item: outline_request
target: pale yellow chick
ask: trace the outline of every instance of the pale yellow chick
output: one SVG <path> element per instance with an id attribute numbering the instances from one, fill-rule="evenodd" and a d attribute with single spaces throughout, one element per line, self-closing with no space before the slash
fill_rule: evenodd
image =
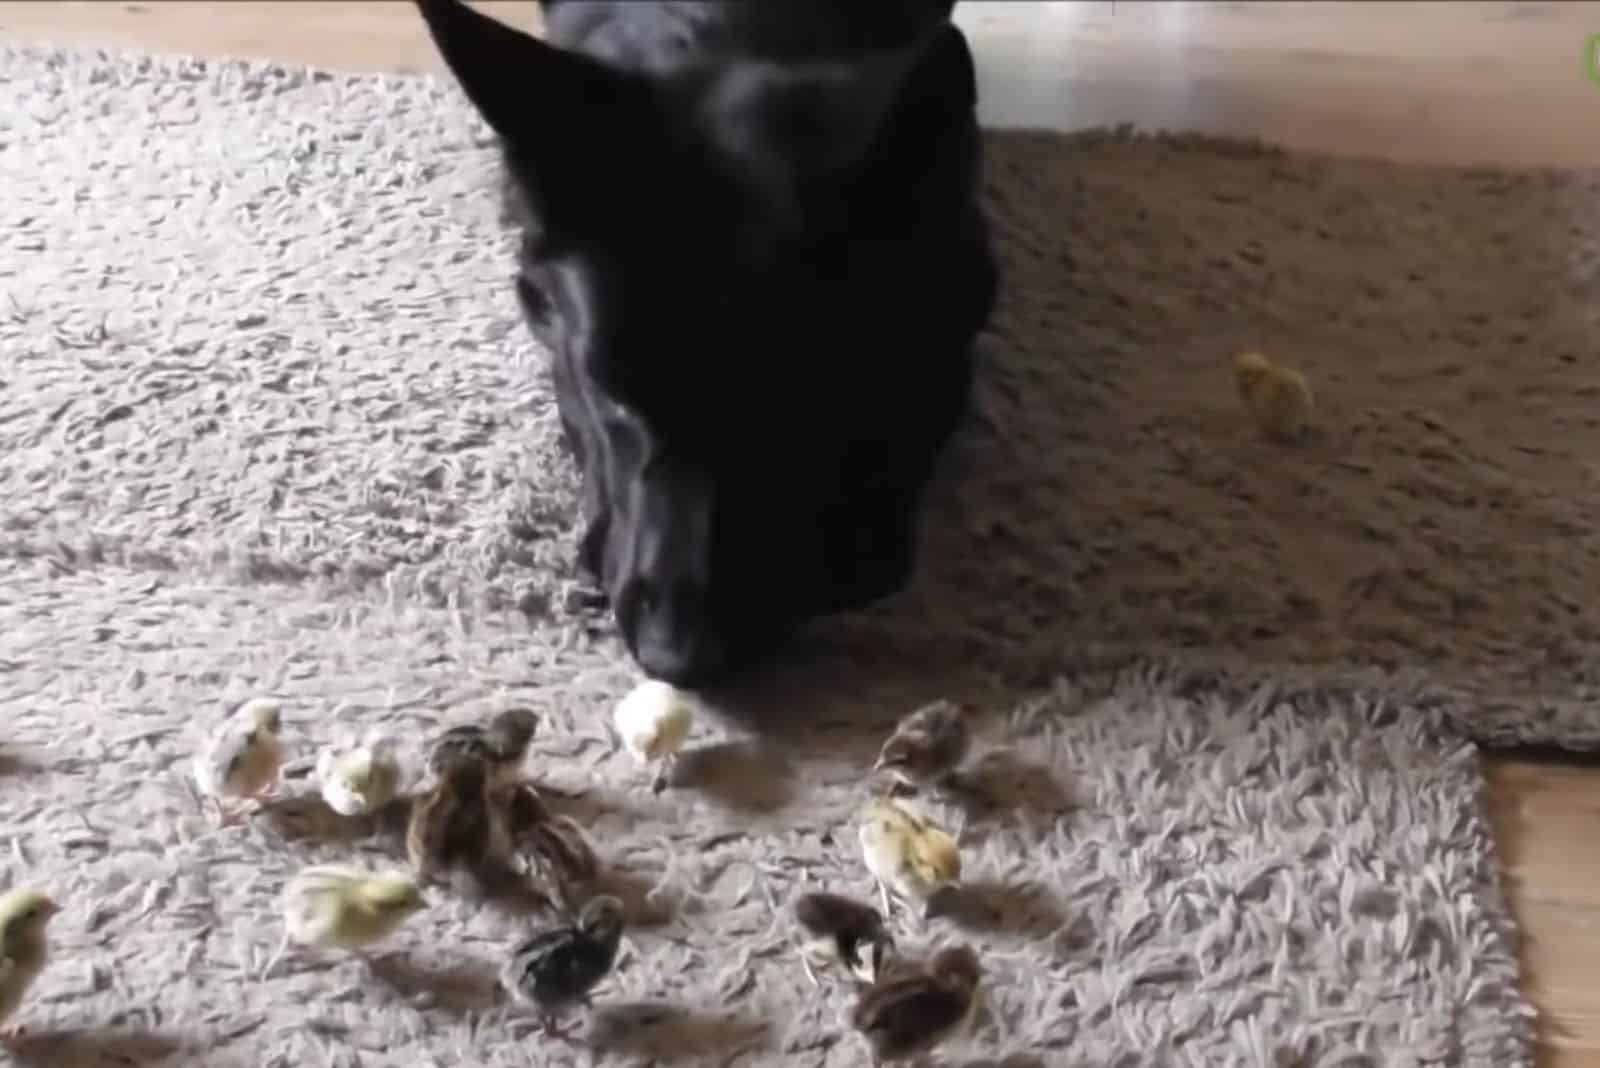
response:
<path id="1" fill-rule="evenodd" d="M 290 880 L 283 894 L 284 939 L 263 973 L 268 974 L 291 942 L 304 946 L 349 950 L 364 958 L 366 949 L 393 933 L 411 916 L 427 906 L 418 883 L 407 873 L 396 871 L 376 873 L 349 867 L 327 865 L 307 868 Z"/>
<path id="2" fill-rule="evenodd" d="M 270 699 L 254 698 L 237 705 L 208 738 L 195 758 L 193 769 L 194 780 L 201 793 L 212 801 L 223 825 L 236 821 L 238 812 L 228 807 L 231 802 L 264 798 L 276 787 L 283 758 L 283 748 L 279 738 L 282 724 L 279 705 Z"/>
<path id="3" fill-rule="evenodd" d="M 962 868 L 957 840 L 910 804 L 890 797 L 870 800 L 861 812 L 859 834 L 864 861 L 877 884 L 885 915 L 890 913 L 890 890 L 897 897 L 921 902 L 925 908 L 937 893 L 960 880 Z"/>
<path id="4" fill-rule="evenodd" d="M 1234 359 L 1236 383 L 1241 400 L 1265 434 L 1283 440 L 1291 440 L 1299 437 L 1308 428 L 1313 408 L 1313 396 L 1306 377 L 1296 370 L 1277 364 L 1258 352 L 1244 352 Z"/>
<path id="5" fill-rule="evenodd" d="M 50 919 L 59 912 L 58 906 L 43 892 L 30 888 L 18 888 L 0 896 L 0 1029 L 0 1036 L 9 1040 L 21 1033 L 21 1027 L 8 1022 L 20 1006 L 27 992 L 47 964 L 48 956 L 47 930 Z"/>
<path id="6" fill-rule="evenodd" d="M 401 769 L 390 742 L 382 739 L 372 739 L 365 743 L 345 750 L 331 748 L 323 750 L 318 758 L 317 769 L 321 797 L 330 808 L 341 815 L 354 816 L 366 815 L 384 807 L 398 795 L 401 783 Z"/>
<path id="7" fill-rule="evenodd" d="M 614 726 L 623 747 L 642 765 L 656 764 L 658 770 L 651 789 L 658 794 L 665 788 L 674 761 L 690 733 L 693 721 L 693 708 L 689 697 L 671 685 L 657 680 L 647 680 L 636 687 L 617 704 L 614 714 Z"/>

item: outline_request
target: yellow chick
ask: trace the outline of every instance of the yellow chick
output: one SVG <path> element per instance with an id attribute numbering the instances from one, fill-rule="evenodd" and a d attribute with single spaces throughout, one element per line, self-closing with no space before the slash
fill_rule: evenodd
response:
<path id="1" fill-rule="evenodd" d="M 346 816 L 366 815 L 382 808 L 396 797 L 400 788 L 401 770 L 391 742 L 385 739 L 375 739 L 346 750 L 331 748 L 323 750 L 319 756 L 316 769 L 322 798 L 332 810 Z"/>
<path id="2" fill-rule="evenodd" d="M 1308 428 L 1313 407 L 1312 392 L 1304 375 L 1293 369 L 1276 364 L 1257 351 L 1238 354 L 1234 361 L 1237 388 L 1242 402 L 1250 411 L 1264 433 L 1282 440 L 1296 439 Z"/>
<path id="3" fill-rule="evenodd" d="M 396 871 L 374 873 L 351 867 L 324 865 L 305 869 L 288 882 L 283 895 L 284 937 L 263 975 L 269 974 L 291 942 L 305 946 L 348 950 L 365 959 L 367 948 L 391 934 L 427 903 L 417 882 L 407 873 Z"/>
<path id="4" fill-rule="evenodd" d="M 692 729 L 693 709 L 689 697 L 671 685 L 657 680 L 647 680 L 636 687 L 617 704 L 614 713 L 614 726 L 624 748 L 642 765 L 657 764 L 658 772 L 652 783 L 652 792 L 659 794 L 665 789 L 674 761 Z"/>
<path id="5" fill-rule="evenodd" d="M 892 797 L 881 797 L 870 800 L 861 812 L 859 835 L 864 861 L 877 884 L 884 913 L 890 914 L 890 889 L 897 897 L 919 901 L 926 907 L 937 893 L 960 879 L 962 868 L 958 844 L 954 838 L 913 807 Z"/>
<path id="6" fill-rule="evenodd" d="M 279 705 L 270 699 L 254 698 L 245 701 L 233 709 L 196 755 L 193 770 L 195 783 L 203 795 L 211 800 L 223 826 L 237 821 L 238 811 L 229 807 L 229 802 L 250 799 L 263 800 L 276 787 L 284 750 L 280 742 L 281 716 Z"/>
<path id="7" fill-rule="evenodd" d="M 48 963 L 47 927 L 51 918 L 59 912 L 59 908 L 47 895 L 35 889 L 19 888 L 0 896 L 0 1027 L 4 1027 L 3 1037 L 10 1039 L 21 1033 L 21 1026 L 6 1023 L 20 1006 L 28 990 Z"/>

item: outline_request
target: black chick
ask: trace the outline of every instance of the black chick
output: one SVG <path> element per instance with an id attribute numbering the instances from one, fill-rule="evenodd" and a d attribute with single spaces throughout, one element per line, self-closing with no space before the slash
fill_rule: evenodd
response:
<path id="1" fill-rule="evenodd" d="M 442 775 L 444 767 L 458 758 L 468 758 L 487 765 L 498 774 L 507 773 L 517 768 L 523 759 L 538 725 L 538 717 L 531 709 L 514 707 L 496 714 L 487 725 L 465 724 L 444 730 L 432 743 L 427 760 L 428 771 L 436 777 Z"/>
<path id="2" fill-rule="evenodd" d="M 861 982 L 870 984 L 874 981 L 885 963 L 895 953 L 895 944 L 880 912 L 869 905 L 844 896 L 825 892 L 809 892 L 799 896 L 794 905 L 795 918 L 807 937 L 801 948 L 801 962 L 813 984 L 819 985 L 813 967 L 824 968 L 835 962 L 842 963 Z"/>
<path id="3" fill-rule="evenodd" d="M 908 1060 L 923 1056 L 955 1032 L 969 1017 L 974 1008 L 982 970 L 976 953 L 968 946 L 955 946 L 941 950 L 923 967 L 896 967 L 860 995 L 852 1014 L 852 1025 L 866 1038 L 874 1064 Z"/>
<path id="4" fill-rule="evenodd" d="M 612 895 L 601 895 L 588 900 L 573 922 L 561 924 L 536 933 L 518 945 L 501 971 L 500 984 L 516 1001 L 536 1007 L 546 1033 L 558 1037 L 557 1017 L 576 1006 L 590 1004 L 590 993 L 610 972 L 618 955 L 624 924 L 623 902 Z"/>

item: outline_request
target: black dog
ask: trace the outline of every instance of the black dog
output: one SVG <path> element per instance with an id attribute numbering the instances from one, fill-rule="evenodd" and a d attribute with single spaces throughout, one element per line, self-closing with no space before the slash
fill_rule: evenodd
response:
<path id="1" fill-rule="evenodd" d="M 499 137 L 524 224 L 518 291 L 529 328 L 550 351 L 565 435 L 582 471 L 585 529 L 578 560 L 605 591 L 630 652 L 650 676 L 688 687 L 713 683 L 765 652 L 805 619 L 862 606 L 901 589 L 912 575 L 920 499 L 937 455 L 964 413 L 972 384 L 972 343 L 993 310 L 998 278 L 977 190 L 980 155 L 974 63 L 962 33 L 948 20 L 955 0 L 745 0 L 686 2 L 543 0 L 546 42 L 489 19 L 456 0 L 417 0 L 435 42 L 466 94 Z"/>

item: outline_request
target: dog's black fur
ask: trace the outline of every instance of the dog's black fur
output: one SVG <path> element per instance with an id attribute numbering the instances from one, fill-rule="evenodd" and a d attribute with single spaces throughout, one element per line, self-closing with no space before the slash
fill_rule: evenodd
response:
<path id="1" fill-rule="evenodd" d="M 720 2 L 544 0 L 545 42 L 483 16 L 457 0 L 417 0 L 439 50 L 471 101 L 499 136 L 524 226 L 517 288 L 528 326 L 553 354 L 554 382 L 566 437 L 581 468 L 585 527 L 578 560 L 604 589 L 629 650 L 648 675 L 687 687 L 714 683 L 752 661 L 806 619 L 862 606 L 903 588 L 913 569 L 919 501 L 937 455 L 964 412 L 972 384 L 972 346 L 993 308 L 998 278 L 978 194 L 980 151 L 973 58 L 950 16 L 955 0 L 727 0 Z"/>

